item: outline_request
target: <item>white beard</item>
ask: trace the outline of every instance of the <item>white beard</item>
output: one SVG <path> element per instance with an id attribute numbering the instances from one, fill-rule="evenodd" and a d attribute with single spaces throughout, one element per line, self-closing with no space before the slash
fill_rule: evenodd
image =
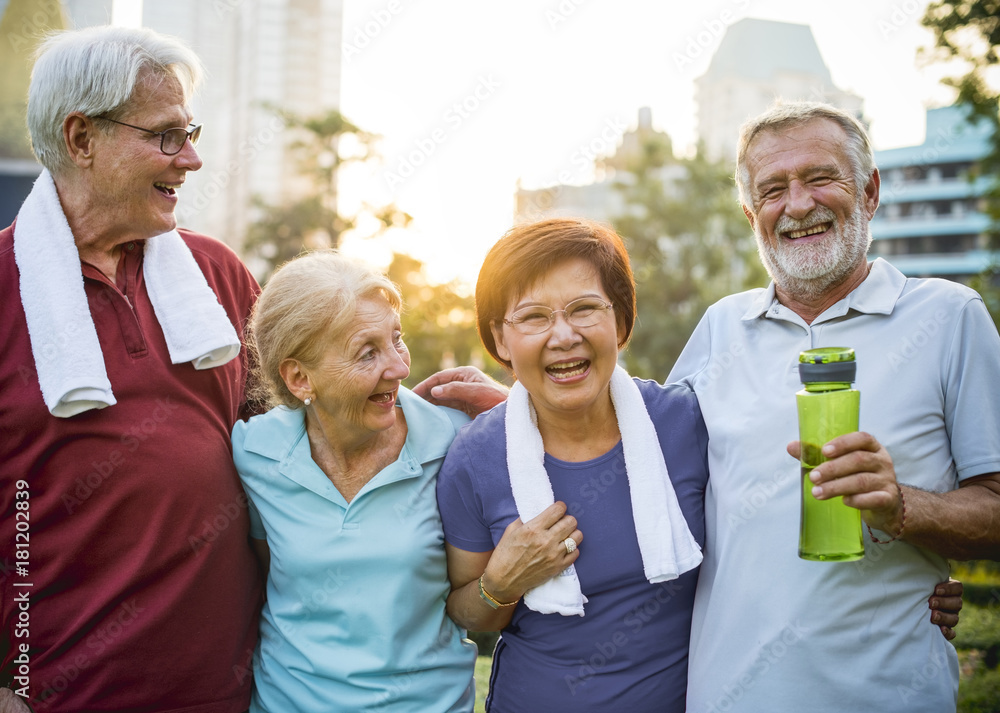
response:
<path id="1" fill-rule="evenodd" d="M 843 224 L 838 224 L 834 211 L 819 205 L 803 219 L 795 220 L 783 215 L 777 222 L 773 231 L 777 234 L 806 228 L 830 221 L 832 235 L 820 243 L 804 243 L 800 245 L 779 239 L 778 245 L 768 244 L 761 235 L 758 222 L 755 231 L 760 259 L 776 284 L 787 293 L 800 298 L 815 299 L 846 278 L 866 256 L 872 240 L 863 204 L 859 199 L 852 214 Z"/>

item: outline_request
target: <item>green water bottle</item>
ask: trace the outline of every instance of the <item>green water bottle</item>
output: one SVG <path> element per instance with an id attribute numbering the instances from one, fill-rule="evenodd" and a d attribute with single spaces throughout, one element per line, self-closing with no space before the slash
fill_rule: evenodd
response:
<path id="1" fill-rule="evenodd" d="M 840 562 L 861 559 L 864 555 L 860 510 L 845 505 L 841 496 L 821 501 L 814 498 L 811 492 L 813 485 L 809 478 L 811 470 L 827 460 L 821 453 L 822 446 L 838 436 L 859 430 L 860 393 L 851 387 L 856 375 L 855 351 L 849 348 L 829 347 L 802 351 L 799 360 L 799 370 L 804 389 L 796 393 L 801 447 L 801 476 L 802 482 L 799 557 L 812 561 Z"/>

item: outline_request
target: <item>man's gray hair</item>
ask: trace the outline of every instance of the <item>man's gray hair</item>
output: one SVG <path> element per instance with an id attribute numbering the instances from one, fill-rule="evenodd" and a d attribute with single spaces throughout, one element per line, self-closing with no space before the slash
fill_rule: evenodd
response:
<path id="1" fill-rule="evenodd" d="M 160 34 L 148 29 L 107 26 L 96 26 L 72 31 L 59 31 L 45 38 L 38 48 L 30 82 L 27 119 L 33 149 L 39 162 L 55 174 L 68 167 L 69 159 L 63 137 L 63 121 L 71 112 L 79 112 L 92 117 L 104 115 L 113 118 L 124 115 L 137 83 L 149 73 L 162 77 L 173 75 L 180 83 L 186 103 L 202 79 L 203 67 L 197 55 L 177 38 Z"/>
<path id="2" fill-rule="evenodd" d="M 855 184 L 859 193 L 863 193 L 876 167 L 872 147 L 865 127 L 852 115 L 828 104 L 815 102 L 783 102 L 779 101 L 762 114 L 745 122 L 740 129 L 735 177 L 741 204 L 756 212 L 757 208 L 750 182 L 750 175 L 747 159 L 748 150 L 754 139 L 761 133 L 778 133 L 786 129 L 804 124 L 815 119 L 825 119 L 835 122 L 845 131 L 847 138 L 845 148 L 852 166 Z"/>

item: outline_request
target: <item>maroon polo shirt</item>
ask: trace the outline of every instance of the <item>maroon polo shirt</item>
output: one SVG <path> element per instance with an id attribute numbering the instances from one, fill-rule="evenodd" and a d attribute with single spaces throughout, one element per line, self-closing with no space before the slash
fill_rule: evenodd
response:
<path id="1" fill-rule="evenodd" d="M 27 680 L 32 703 L 38 713 L 97 711 L 237 713 L 248 708 L 260 593 L 258 569 L 249 547 L 246 501 L 231 459 L 230 432 L 244 405 L 245 354 L 218 368 L 196 371 L 190 363 L 173 365 L 143 281 L 143 241 L 124 246 L 115 285 L 91 266 L 83 265 L 85 289 L 117 405 L 64 418 L 52 417 L 43 403 L 20 299 L 12 226 L 0 232 L 0 661 L 0 686 L 12 679 L 16 690 Z M 259 287 L 230 248 L 206 236 L 179 231 L 240 335 Z"/>

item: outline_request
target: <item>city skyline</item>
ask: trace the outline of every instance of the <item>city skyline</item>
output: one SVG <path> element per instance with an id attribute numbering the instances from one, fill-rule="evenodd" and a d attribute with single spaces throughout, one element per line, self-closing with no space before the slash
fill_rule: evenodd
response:
<path id="1" fill-rule="evenodd" d="M 340 107 L 345 116 L 365 130 L 380 135 L 381 164 L 343 174 L 339 199 L 348 215 L 362 202 L 377 205 L 393 202 L 414 217 L 411 227 L 371 241 L 348 236 L 341 246 L 384 267 L 394 251 L 408 253 L 425 263 L 432 281 L 458 279 L 471 286 L 487 249 L 512 224 L 516 187 L 537 188 L 558 184 L 587 184 L 594 179 L 593 159 L 613 152 L 623 133 L 634 128 L 640 107 L 651 108 L 653 128 L 669 134 L 679 155 L 691 155 L 697 134 L 695 80 L 704 75 L 728 28 L 743 19 L 753 18 L 808 25 L 837 88 L 861 95 L 876 149 L 919 145 L 924 139 L 925 107 L 950 104 L 952 91 L 940 85 L 941 67 L 918 68 L 915 49 L 932 36 L 919 25 L 928 0 L 909 0 L 873 6 L 860 0 L 847 0 L 836 8 L 786 0 L 713 0 L 693 6 L 644 0 L 512 0 L 498 8 L 452 0 L 412 3 L 405 0 L 343 0 Z M 113 0 L 113 20 L 121 24 L 138 24 L 142 16 L 142 0 Z M 204 8 L 207 17 L 236 18 L 251 5 L 240 0 L 217 0 Z M 185 220 L 203 197 L 196 187 L 221 168 L 207 161 L 178 213 Z M 197 105 L 226 92 L 209 78 Z M 206 127 L 206 140 L 226 130 L 226 121 L 221 128 Z M 170 8 L 146 6 L 165 18 Z"/>
<path id="2" fill-rule="evenodd" d="M 861 95 L 877 149 L 921 144 L 924 138 L 925 107 L 950 104 L 951 91 L 940 85 L 941 67 L 917 68 L 916 48 L 932 37 L 920 24 L 927 1 L 878 4 L 850 0 L 836 6 L 773 0 L 704 2 L 697 6 L 629 0 L 614 3 L 591 0 L 511 1 L 498 11 L 450 0 L 409 4 L 401 0 L 345 0 L 341 110 L 362 128 L 382 135 L 383 165 L 366 176 L 365 191 L 393 201 L 415 217 L 412 231 L 373 244 L 348 241 L 343 247 L 376 261 L 388 261 L 390 248 L 413 254 L 425 262 L 432 277 L 474 283 L 484 253 L 511 224 L 516 185 L 534 188 L 560 183 L 586 183 L 593 179 L 592 158 L 612 151 L 621 134 L 634 127 L 639 107 L 651 107 L 654 127 L 669 134 L 678 153 L 691 154 L 696 136 L 694 81 L 704 73 L 728 26 L 749 17 L 810 25 L 836 86 Z M 344 186 L 345 195 L 357 186 Z"/>

